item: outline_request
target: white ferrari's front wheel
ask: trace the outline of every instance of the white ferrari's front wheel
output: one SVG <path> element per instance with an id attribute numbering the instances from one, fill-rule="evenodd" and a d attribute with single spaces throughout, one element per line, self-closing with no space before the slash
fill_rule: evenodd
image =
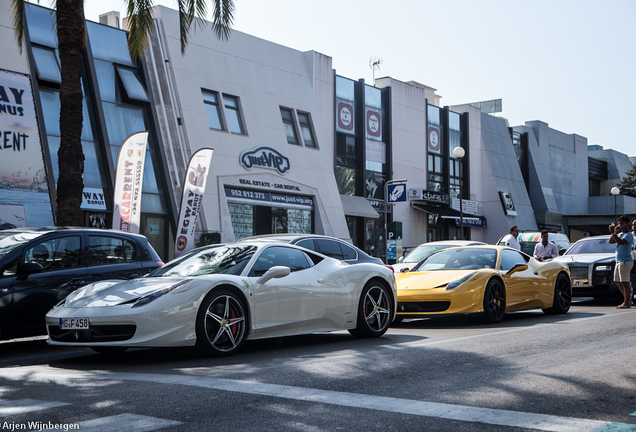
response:
<path id="1" fill-rule="evenodd" d="M 246 334 L 246 319 L 245 308 L 241 298 L 233 292 L 225 290 L 215 290 L 204 299 L 199 310 L 196 323 L 197 347 L 203 354 L 210 356 L 223 356 L 232 354 L 240 348 L 244 341 Z"/>

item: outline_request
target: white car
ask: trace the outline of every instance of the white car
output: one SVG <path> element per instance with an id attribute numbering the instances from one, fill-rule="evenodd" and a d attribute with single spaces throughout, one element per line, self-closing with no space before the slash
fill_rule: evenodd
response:
<path id="1" fill-rule="evenodd" d="M 214 356 L 236 353 L 245 340 L 286 336 L 326 331 L 345 330 L 358 337 L 379 337 L 385 333 L 396 312 L 396 290 L 394 274 L 389 268 L 371 263 L 349 264 L 294 245 L 255 241 L 213 246 L 197 249 L 167 264 L 147 277 L 128 281 L 114 280 L 102 281 L 88 285 L 72 293 L 45 316 L 50 345 L 89 346 L 98 352 L 116 353 L 131 347 L 197 346 L 204 354 Z"/>
<path id="2" fill-rule="evenodd" d="M 407 255 L 400 259 L 398 263 L 392 265 L 395 273 L 402 273 L 409 270 L 422 260 L 431 254 L 439 250 L 454 247 L 476 245 L 486 245 L 486 243 L 479 241 L 451 240 L 445 241 L 437 241 L 420 244 L 408 253 Z"/>
<path id="3" fill-rule="evenodd" d="M 578 297 L 585 297 L 604 298 L 622 295 L 613 281 L 613 275 L 616 262 L 616 244 L 609 244 L 610 235 L 584 237 L 575 243 L 561 256 L 555 258 L 554 260 L 568 265 L 571 277 L 573 296 Z M 633 268 L 630 275 L 632 286 L 636 286 L 636 269 Z"/>

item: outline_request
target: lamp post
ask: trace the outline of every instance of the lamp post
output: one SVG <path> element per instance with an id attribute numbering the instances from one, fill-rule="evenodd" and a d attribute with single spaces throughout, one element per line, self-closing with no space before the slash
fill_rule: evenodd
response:
<path id="1" fill-rule="evenodd" d="M 459 164 L 459 192 L 460 214 L 461 239 L 462 241 L 464 236 L 463 225 L 463 213 L 462 190 L 462 177 L 461 160 L 465 155 L 465 150 L 461 147 L 456 147 L 453 151 L 453 156 L 458 160 Z"/>
<path id="2" fill-rule="evenodd" d="M 388 205 L 389 205 L 388 198 L 388 185 L 396 183 L 405 183 L 408 181 L 405 179 L 401 179 L 397 180 L 390 180 L 386 182 L 384 186 L 385 206 L 384 226 L 385 250 L 385 260 L 388 265 L 388 229 L 387 225 Z"/>
<path id="3" fill-rule="evenodd" d="M 617 187 L 613 187 L 611 190 L 611 194 L 614 195 L 615 205 L 615 220 L 617 223 L 617 195 L 621 194 L 620 193 L 620 189 Z"/>

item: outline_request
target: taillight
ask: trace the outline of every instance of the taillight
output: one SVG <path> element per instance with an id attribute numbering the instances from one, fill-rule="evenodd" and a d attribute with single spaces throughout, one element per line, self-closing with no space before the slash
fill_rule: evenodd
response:
<path id="1" fill-rule="evenodd" d="M 385 263 L 385 267 L 389 268 L 393 273 L 394 271 L 394 267 L 390 265 L 386 265 Z"/>
<path id="2" fill-rule="evenodd" d="M 165 264 L 161 261 L 156 261 L 156 264 L 160 267 L 161 267 Z"/>

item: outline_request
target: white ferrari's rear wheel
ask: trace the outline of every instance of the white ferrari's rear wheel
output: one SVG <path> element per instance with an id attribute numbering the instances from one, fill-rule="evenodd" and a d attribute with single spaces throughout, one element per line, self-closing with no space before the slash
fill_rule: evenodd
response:
<path id="1" fill-rule="evenodd" d="M 209 294 L 202 302 L 197 318 L 196 329 L 197 338 L 196 347 L 204 354 L 210 356 L 223 356 L 232 354 L 240 348 L 244 341 L 246 333 L 246 317 L 244 305 L 240 297 L 231 291 L 217 290 Z"/>
<path id="2" fill-rule="evenodd" d="M 372 281 L 366 285 L 362 292 L 358 308 L 357 327 L 348 331 L 354 336 L 359 337 L 378 337 L 383 335 L 387 330 L 390 324 L 392 305 L 392 301 L 387 288 L 380 283 Z"/>

